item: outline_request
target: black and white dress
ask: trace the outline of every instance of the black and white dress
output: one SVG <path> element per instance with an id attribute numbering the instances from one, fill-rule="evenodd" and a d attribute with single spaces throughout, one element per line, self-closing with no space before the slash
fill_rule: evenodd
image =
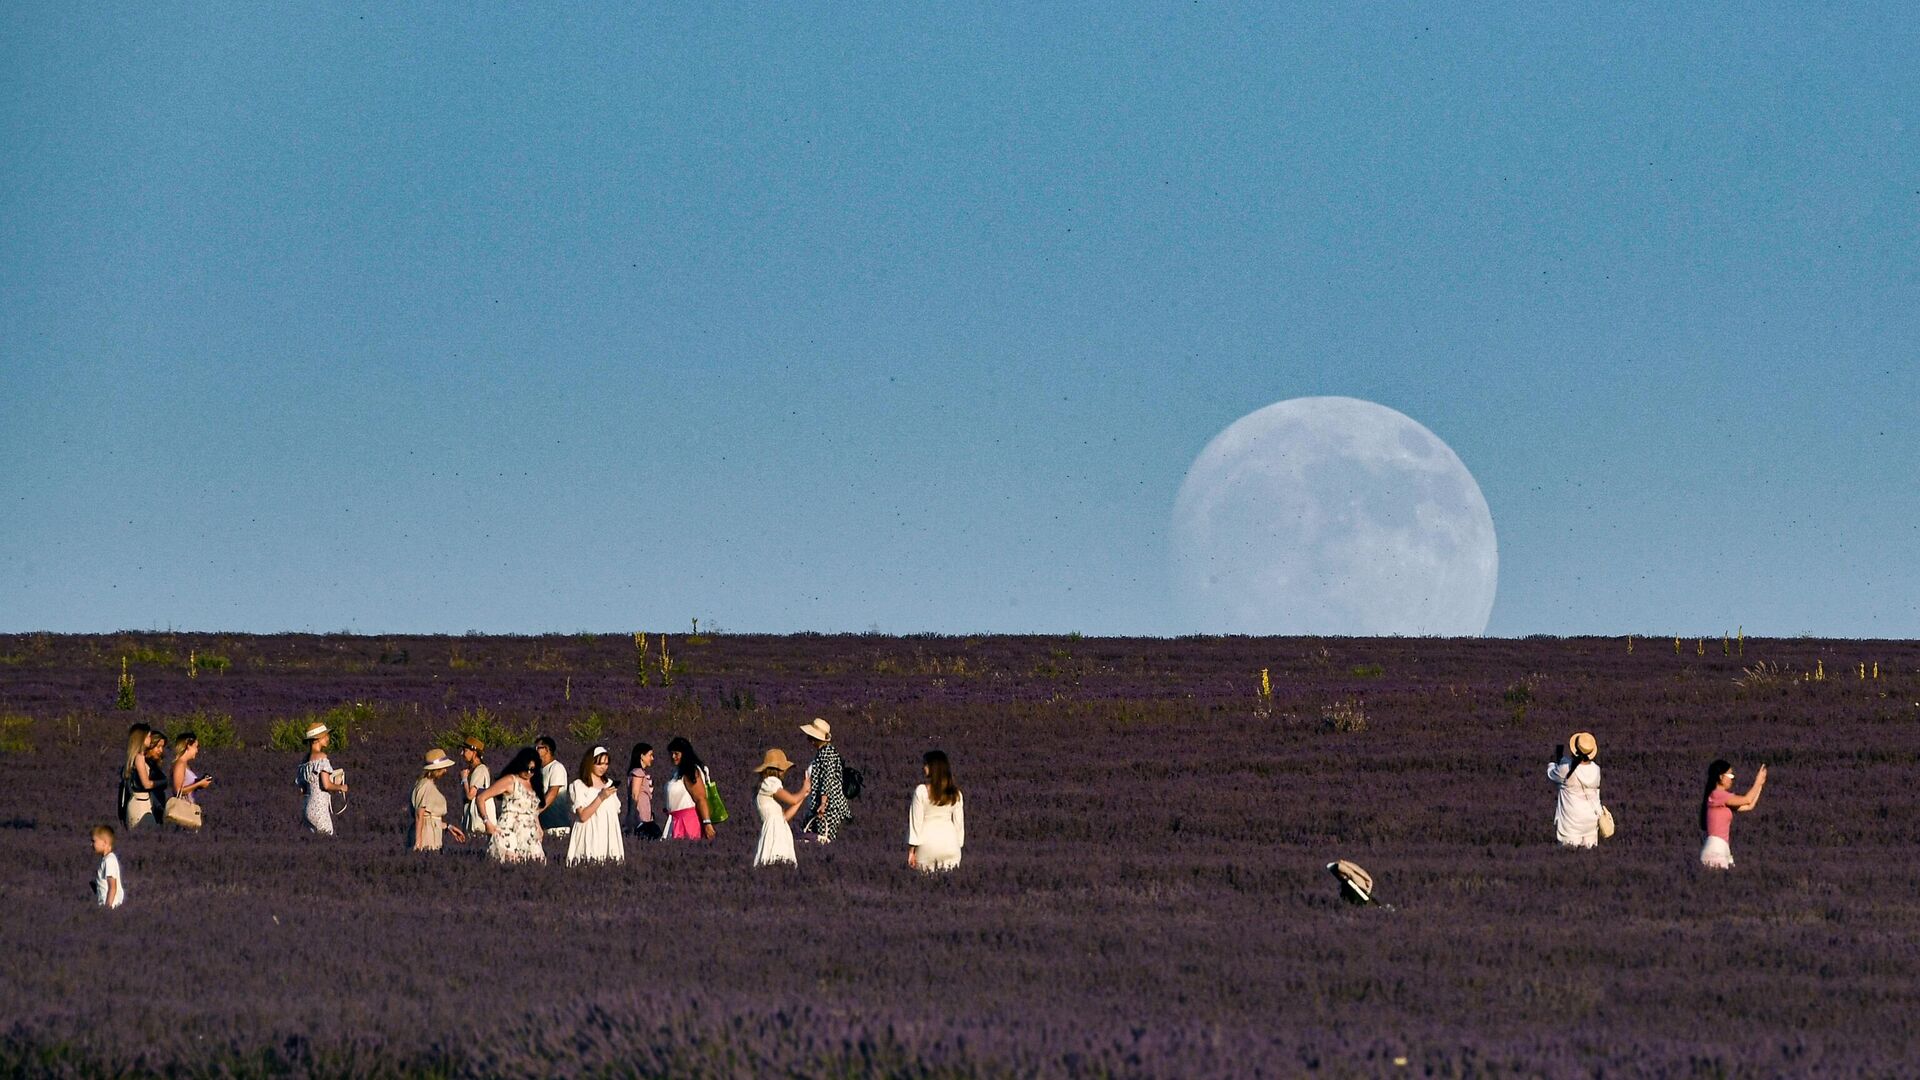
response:
<path id="1" fill-rule="evenodd" d="M 849 803 L 843 787 L 843 763 L 836 745 L 830 742 L 822 746 L 806 769 L 812 788 L 812 815 L 801 831 L 819 842 L 829 842 L 837 838 L 851 814 Z"/>

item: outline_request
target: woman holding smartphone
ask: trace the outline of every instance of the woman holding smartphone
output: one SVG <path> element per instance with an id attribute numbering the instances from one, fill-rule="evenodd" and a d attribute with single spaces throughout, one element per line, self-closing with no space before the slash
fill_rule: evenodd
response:
<path id="1" fill-rule="evenodd" d="M 567 866 L 588 862 L 624 863 L 624 847 L 620 822 L 620 804 L 616 785 L 608 775 L 610 756 L 606 746 L 594 746 L 583 758 L 568 791 L 570 809 L 575 821 L 568 838 Z"/>
<path id="2" fill-rule="evenodd" d="M 1734 812 L 1748 812 L 1756 807 L 1767 778 L 1767 765 L 1759 766 L 1752 784 L 1744 795 L 1735 794 L 1732 789 L 1736 773 L 1726 760 L 1716 760 L 1709 765 L 1700 811 L 1699 821 L 1705 837 L 1700 857 L 1703 866 L 1713 869 L 1730 869 L 1735 865 L 1730 849 L 1730 828 Z"/>
<path id="3" fill-rule="evenodd" d="M 169 804 L 176 798 L 194 807 L 187 816 L 193 823 L 183 827 L 198 828 L 201 813 L 195 793 L 213 784 L 212 776 L 203 777 L 196 773 L 190 764 L 197 758 L 198 748 L 197 734 L 191 730 L 180 733 L 171 772 L 173 797 L 168 800 Z M 170 822 L 175 817 L 170 804 L 168 816 Z"/>

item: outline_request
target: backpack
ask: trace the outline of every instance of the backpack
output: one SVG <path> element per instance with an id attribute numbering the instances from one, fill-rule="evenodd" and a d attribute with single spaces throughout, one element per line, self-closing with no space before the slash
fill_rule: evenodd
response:
<path id="1" fill-rule="evenodd" d="M 859 799 L 864 786 L 864 776 L 858 769 L 843 766 L 842 773 L 842 790 L 848 799 Z"/>

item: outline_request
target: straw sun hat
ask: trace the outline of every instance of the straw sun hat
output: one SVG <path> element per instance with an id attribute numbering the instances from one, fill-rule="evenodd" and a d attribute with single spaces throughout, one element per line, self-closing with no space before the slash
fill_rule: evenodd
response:
<path id="1" fill-rule="evenodd" d="M 1357 904 L 1373 904 L 1373 881 L 1370 874 L 1356 864 L 1342 858 L 1326 865 L 1328 871 L 1341 881 L 1341 895 L 1350 902 Z"/>
<path id="2" fill-rule="evenodd" d="M 327 725 L 323 723 L 315 723 L 306 730 L 303 737 L 305 741 L 311 741 L 318 738 L 322 735 L 328 733 L 329 729 Z"/>
<path id="3" fill-rule="evenodd" d="M 429 772 L 452 768 L 456 763 L 447 757 L 441 749 L 435 748 L 424 753 L 424 770 Z"/>
<path id="4" fill-rule="evenodd" d="M 1583 756 L 1589 759 L 1597 758 L 1597 742 L 1593 734 L 1589 732 L 1581 731 L 1576 733 L 1569 738 L 1568 745 L 1569 751 L 1575 756 Z"/>
<path id="5" fill-rule="evenodd" d="M 753 771 L 757 774 L 773 770 L 785 771 L 792 767 L 792 763 L 782 750 L 774 748 L 766 751 L 761 762 Z"/>
<path id="6" fill-rule="evenodd" d="M 831 740 L 831 729 L 829 723 L 820 718 L 815 718 L 811 723 L 801 726 L 800 730 L 811 738 L 824 742 Z"/>

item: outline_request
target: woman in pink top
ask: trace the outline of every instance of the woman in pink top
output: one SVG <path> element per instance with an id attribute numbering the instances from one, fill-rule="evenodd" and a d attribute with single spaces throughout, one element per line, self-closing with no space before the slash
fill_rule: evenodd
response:
<path id="1" fill-rule="evenodd" d="M 1745 795 L 1735 795 L 1731 789 L 1736 775 L 1726 760 L 1716 760 L 1709 766 L 1700 813 L 1700 825 L 1706 835 L 1700 858 L 1704 867 L 1729 870 L 1734 864 L 1730 849 L 1730 829 L 1733 813 L 1751 811 L 1757 804 L 1767 777 L 1767 768 L 1764 763 L 1759 767 L 1754 781 Z"/>

